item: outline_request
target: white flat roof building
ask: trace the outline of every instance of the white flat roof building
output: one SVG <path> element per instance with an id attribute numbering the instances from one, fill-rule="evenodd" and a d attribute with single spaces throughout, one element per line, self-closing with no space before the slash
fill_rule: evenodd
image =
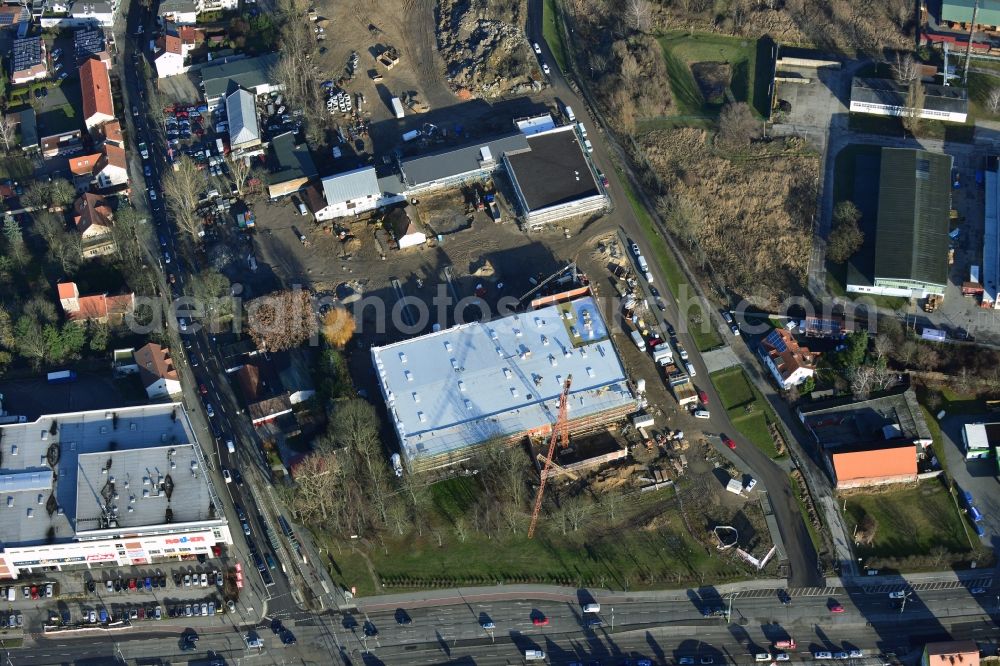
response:
<path id="1" fill-rule="evenodd" d="M 456 463 L 472 455 L 470 448 L 492 439 L 504 439 L 549 431 L 558 411 L 558 401 L 566 376 L 573 376 L 568 412 L 571 424 L 601 414 L 604 424 L 635 410 L 635 400 L 595 299 L 589 296 L 490 321 L 466 324 L 371 350 L 382 393 L 409 467 L 425 469 Z"/>
<path id="2" fill-rule="evenodd" d="M 983 242 L 983 256 L 981 284 L 983 288 L 982 303 L 983 307 L 1000 308 L 1000 298 L 998 298 L 998 289 L 1000 289 L 1000 184 L 998 180 L 1000 172 L 1000 159 L 991 156 L 988 161 L 988 167 L 985 172 L 985 220 Z"/>
<path id="3" fill-rule="evenodd" d="M 232 543 L 221 501 L 205 471 L 205 460 L 182 405 L 171 403 L 43 416 L 34 422 L 0 426 L 0 578 L 15 578 L 36 568 L 105 562 L 132 565 L 208 552 L 215 543 Z"/>

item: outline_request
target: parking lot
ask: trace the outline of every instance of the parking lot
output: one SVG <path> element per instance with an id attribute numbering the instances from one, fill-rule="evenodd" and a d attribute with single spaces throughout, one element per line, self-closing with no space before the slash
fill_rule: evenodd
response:
<path id="1" fill-rule="evenodd" d="M 997 461 L 993 459 L 972 460 L 966 461 L 962 440 L 962 428 L 966 423 L 1000 421 L 997 415 L 982 414 L 972 415 L 947 415 L 940 423 L 944 442 L 943 453 L 946 457 L 949 474 L 961 490 L 971 492 L 975 505 L 983 515 L 982 525 L 985 532 L 982 542 L 995 546 L 1000 543 L 1000 483 L 997 479 Z M 974 540 L 976 536 L 970 529 L 970 535 Z"/>

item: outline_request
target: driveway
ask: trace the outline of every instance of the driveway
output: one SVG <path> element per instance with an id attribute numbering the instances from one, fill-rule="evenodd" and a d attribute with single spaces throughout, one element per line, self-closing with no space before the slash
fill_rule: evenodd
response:
<path id="1" fill-rule="evenodd" d="M 993 458 L 966 461 L 962 440 L 962 431 L 965 424 L 979 422 L 989 422 L 997 419 L 987 414 L 971 415 L 947 415 L 940 423 L 943 437 L 943 452 L 947 465 L 949 474 L 961 490 L 972 492 L 975 506 L 984 514 L 982 525 L 985 531 L 984 541 L 992 545 L 996 549 L 1000 544 L 1000 484 L 997 473 L 997 461 Z"/>

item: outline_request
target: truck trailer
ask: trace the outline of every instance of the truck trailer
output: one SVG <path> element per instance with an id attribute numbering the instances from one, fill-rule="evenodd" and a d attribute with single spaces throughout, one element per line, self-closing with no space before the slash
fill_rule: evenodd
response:
<path id="1" fill-rule="evenodd" d="M 47 374 L 47 381 L 52 384 L 63 383 L 68 383 L 72 382 L 76 379 L 76 375 L 75 371 L 69 370 L 65 370 L 61 371 L 51 372 Z"/>
<path id="2" fill-rule="evenodd" d="M 391 104 L 394 114 L 397 119 L 402 119 L 405 117 L 405 113 L 403 105 L 398 97 L 391 97 Z"/>

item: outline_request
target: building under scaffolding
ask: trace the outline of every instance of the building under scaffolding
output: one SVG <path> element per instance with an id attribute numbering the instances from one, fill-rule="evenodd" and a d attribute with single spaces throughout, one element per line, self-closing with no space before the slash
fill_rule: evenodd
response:
<path id="1" fill-rule="evenodd" d="M 372 358 L 403 457 L 411 471 L 428 470 L 463 462 L 488 441 L 499 441 L 510 444 L 550 432 L 558 407 L 558 399 L 567 374 L 574 377 L 569 398 L 569 429 L 571 436 L 601 430 L 635 410 L 636 401 L 595 300 L 589 295 L 552 303 L 542 308 L 486 322 L 469 323 L 372 350 Z"/>

